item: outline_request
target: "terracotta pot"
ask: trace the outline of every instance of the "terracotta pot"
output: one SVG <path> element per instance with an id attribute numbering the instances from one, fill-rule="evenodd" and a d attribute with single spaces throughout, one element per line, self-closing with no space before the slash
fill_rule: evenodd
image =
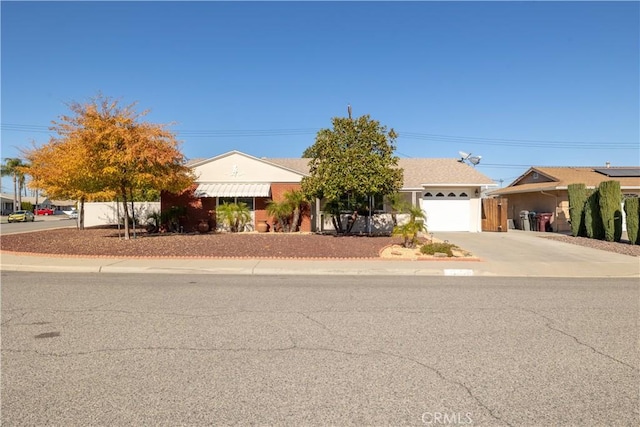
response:
<path id="1" fill-rule="evenodd" d="M 256 230 L 261 233 L 264 233 L 269 231 L 269 224 L 266 222 L 268 221 L 261 221 L 256 224 Z"/>
<path id="2" fill-rule="evenodd" d="M 197 227 L 197 228 L 200 233 L 207 233 L 210 229 L 210 227 L 207 221 L 205 220 L 201 220 Z"/>

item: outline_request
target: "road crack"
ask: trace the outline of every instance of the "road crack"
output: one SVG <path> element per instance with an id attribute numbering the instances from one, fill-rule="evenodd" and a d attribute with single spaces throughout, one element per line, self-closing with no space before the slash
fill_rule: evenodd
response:
<path id="1" fill-rule="evenodd" d="M 398 354 L 381 351 L 377 351 L 377 353 L 412 362 L 433 372 L 445 382 L 451 383 L 463 388 L 466 392 L 476 403 L 490 414 L 492 418 L 505 424 L 508 426 L 513 427 L 514 426 L 499 416 L 475 395 L 470 387 L 463 383 L 446 377 L 440 370 L 432 366 L 413 358 Z"/>
<path id="2" fill-rule="evenodd" d="M 580 340 L 579 338 L 563 330 L 552 325 L 559 322 L 533 310 L 524 308 L 514 307 L 515 308 L 531 313 L 545 320 L 545 327 L 561 334 L 572 339 L 579 345 L 585 347 L 589 349 L 593 352 L 597 354 L 607 358 L 617 363 L 627 367 L 635 371 L 638 371 L 638 368 L 631 365 L 623 361 L 601 351 L 589 344 Z"/>

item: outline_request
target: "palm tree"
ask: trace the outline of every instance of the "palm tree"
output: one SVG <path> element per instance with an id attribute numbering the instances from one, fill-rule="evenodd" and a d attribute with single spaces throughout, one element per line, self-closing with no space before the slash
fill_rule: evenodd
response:
<path id="1" fill-rule="evenodd" d="M 236 232 L 244 230 L 245 225 L 251 220 L 251 212 L 246 203 L 241 202 L 239 203 L 224 203 L 217 208 L 216 212 L 218 221 L 223 224 L 228 226 L 231 232 Z"/>
<path id="2" fill-rule="evenodd" d="M 289 205 L 293 212 L 293 216 L 290 231 L 294 232 L 298 231 L 300 223 L 302 209 L 308 205 L 308 201 L 306 197 L 302 191 L 298 190 L 291 190 L 284 193 L 284 198 L 285 202 Z"/>
<path id="3" fill-rule="evenodd" d="M 411 205 L 407 199 L 403 197 L 402 193 L 397 192 L 387 195 L 387 201 L 390 205 L 391 209 L 391 215 L 394 228 L 397 226 L 397 214 L 408 211 Z"/>
<path id="4" fill-rule="evenodd" d="M 293 214 L 293 210 L 290 204 L 286 201 L 282 201 L 278 202 L 273 200 L 267 201 L 266 210 L 267 214 L 271 217 L 275 217 L 278 222 L 281 231 L 288 231 L 287 228 L 288 219 Z"/>
<path id="5" fill-rule="evenodd" d="M 407 248 L 412 248 L 416 246 L 418 233 L 427 231 L 424 221 L 426 218 L 425 212 L 418 206 L 412 206 L 408 208 L 409 218 L 408 222 L 400 226 L 395 226 L 393 230 L 393 235 L 396 236 L 398 235 L 404 238 L 403 246 Z"/>
<path id="6" fill-rule="evenodd" d="M 1 171 L 0 169 L 1 176 L 11 176 L 13 181 L 14 190 L 13 207 L 13 211 L 17 210 L 16 208 L 20 209 L 21 203 L 21 186 L 24 185 L 24 175 L 22 169 L 25 165 L 20 158 L 5 158 L 5 164 L 1 166 Z"/>

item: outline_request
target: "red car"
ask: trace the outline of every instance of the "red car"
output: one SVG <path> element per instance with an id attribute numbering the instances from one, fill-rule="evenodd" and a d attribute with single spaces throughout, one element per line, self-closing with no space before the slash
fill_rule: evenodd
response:
<path id="1" fill-rule="evenodd" d="M 54 213 L 53 209 L 47 208 L 39 208 L 41 209 L 36 209 L 35 212 L 36 215 L 53 215 Z"/>

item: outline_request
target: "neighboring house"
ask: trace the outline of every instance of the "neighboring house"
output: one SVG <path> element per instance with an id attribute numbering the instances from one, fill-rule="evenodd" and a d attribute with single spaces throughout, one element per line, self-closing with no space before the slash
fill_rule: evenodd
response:
<path id="1" fill-rule="evenodd" d="M 12 212 L 13 212 L 13 195 L 9 195 L 4 193 L 0 193 L 0 214 L 3 215 L 7 215 Z"/>
<path id="2" fill-rule="evenodd" d="M 75 202 L 70 200 L 50 200 L 48 197 L 40 195 L 39 197 L 29 196 L 22 196 L 21 198 L 22 202 L 30 202 L 34 208 L 50 208 L 56 211 L 60 211 L 73 208 L 75 206 Z M 7 215 L 13 211 L 12 207 L 13 205 L 13 194 L 0 193 L 0 207 L 2 215 Z"/>
<path id="3" fill-rule="evenodd" d="M 570 231 L 568 191 L 568 185 L 582 183 L 589 189 L 595 189 L 602 181 L 619 180 L 623 196 L 640 196 L 640 167 L 633 167 L 532 167 L 506 187 L 490 192 L 489 195 L 508 199 L 509 213 L 509 219 L 513 219 L 516 227 L 521 228 L 520 217 L 520 211 L 533 211 L 539 213 L 551 213 L 551 228 L 555 231 L 561 232 Z"/>
<path id="4" fill-rule="evenodd" d="M 235 150 L 209 159 L 189 162 L 197 178 L 195 187 L 180 195 L 163 193 L 161 204 L 163 211 L 173 206 L 188 206 L 185 221 L 185 230 L 194 230 L 199 221 L 208 219 L 208 214 L 221 204 L 227 202 L 246 202 L 252 213 L 252 223 L 248 228 L 253 230 L 257 221 L 270 220 L 266 213 L 266 203 L 272 199 L 278 201 L 287 190 L 299 189 L 302 178 L 308 175 L 308 158 L 257 158 Z M 401 192 L 412 205 L 422 207 L 427 216 L 427 227 L 429 231 L 463 231 L 480 232 L 482 215 L 481 194 L 486 188 L 495 186 L 492 180 L 470 166 L 455 159 L 438 159 L 422 158 L 417 159 L 399 159 L 399 167 L 404 168 L 404 180 Z M 303 217 L 301 231 L 323 231 L 332 230 L 331 218 L 323 214 L 323 201 L 315 201 L 307 215 Z M 379 201 L 376 207 L 376 219 L 373 231 L 391 231 L 390 207 Z M 363 231 L 364 220 L 355 228 L 354 232 Z"/>
<path id="5" fill-rule="evenodd" d="M 13 211 L 13 193 L 10 194 L 6 193 L 0 193 L 2 215 L 7 215 Z M 37 200 L 36 197 L 22 195 L 20 199 L 24 203 L 31 203 L 34 207 L 51 207 L 48 205 L 43 205 L 43 202 L 46 202 L 46 197 L 39 197 Z"/>

